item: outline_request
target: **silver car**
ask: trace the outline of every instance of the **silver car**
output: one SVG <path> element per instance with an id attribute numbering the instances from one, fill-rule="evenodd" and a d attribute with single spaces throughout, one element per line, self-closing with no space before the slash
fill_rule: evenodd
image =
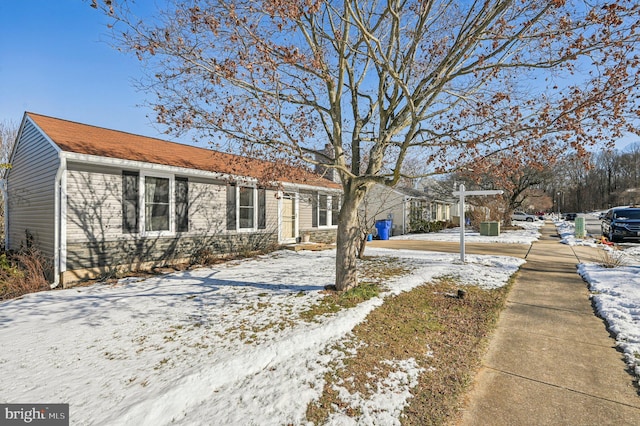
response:
<path id="1" fill-rule="evenodd" d="M 515 221 L 523 221 L 532 222 L 536 220 L 536 216 L 520 211 L 516 211 L 511 215 L 511 219 Z"/>

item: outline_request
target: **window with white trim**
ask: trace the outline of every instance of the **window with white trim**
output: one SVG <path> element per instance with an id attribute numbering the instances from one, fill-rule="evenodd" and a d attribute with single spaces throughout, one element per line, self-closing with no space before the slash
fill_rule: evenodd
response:
<path id="1" fill-rule="evenodd" d="M 328 208 L 328 196 L 325 194 L 319 194 L 318 199 L 318 226 L 328 226 L 328 214 L 327 216 Z"/>
<path id="2" fill-rule="evenodd" d="M 337 226 L 340 207 L 340 197 L 337 195 L 330 196 L 322 193 L 314 192 L 311 199 L 312 209 L 312 227 Z"/>
<path id="3" fill-rule="evenodd" d="M 164 178 L 145 176 L 145 195 L 144 199 L 145 211 L 144 221 L 145 225 L 145 231 L 149 232 L 170 231 L 170 179 Z"/>
<path id="4" fill-rule="evenodd" d="M 184 178 L 176 178 L 172 176 L 160 176 L 146 175 L 142 176 L 137 172 L 131 172 L 123 171 L 122 221 L 123 233 L 164 234 L 178 232 L 187 232 L 189 227 L 188 214 L 188 180 Z"/>
<path id="5" fill-rule="evenodd" d="M 227 187 L 227 230 L 247 230 L 266 229 L 266 190 L 263 188 L 259 188 L 248 186 L 241 186 L 234 184 L 229 184 Z"/>

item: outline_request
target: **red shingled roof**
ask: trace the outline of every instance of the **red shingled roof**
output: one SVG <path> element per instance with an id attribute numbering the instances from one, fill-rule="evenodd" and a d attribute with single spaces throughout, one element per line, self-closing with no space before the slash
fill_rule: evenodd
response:
<path id="1" fill-rule="evenodd" d="M 69 121 L 28 112 L 27 116 L 33 120 L 62 151 L 159 164 L 254 178 L 267 182 L 279 181 L 340 189 L 340 185 L 311 172 L 284 164 L 250 158 L 163 140 Z"/>

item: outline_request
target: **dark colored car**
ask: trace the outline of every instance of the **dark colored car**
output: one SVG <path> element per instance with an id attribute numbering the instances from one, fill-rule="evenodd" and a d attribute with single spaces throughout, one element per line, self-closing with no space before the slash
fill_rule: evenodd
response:
<path id="1" fill-rule="evenodd" d="M 565 216 L 565 220 L 570 221 L 574 221 L 576 219 L 577 215 L 576 213 L 566 213 Z"/>
<path id="2" fill-rule="evenodd" d="M 640 240 L 640 208 L 615 208 L 609 210 L 604 217 L 601 225 L 602 235 L 609 239 L 612 242 L 620 242 L 626 239 L 633 239 Z"/>

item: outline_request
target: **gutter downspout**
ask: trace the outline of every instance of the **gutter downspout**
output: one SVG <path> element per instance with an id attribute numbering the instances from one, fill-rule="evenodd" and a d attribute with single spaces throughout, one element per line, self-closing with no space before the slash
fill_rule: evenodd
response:
<path id="1" fill-rule="evenodd" d="M 406 233 L 406 208 L 407 202 L 410 202 L 410 198 L 405 196 L 404 199 L 403 206 L 403 210 L 402 219 L 403 217 L 402 226 L 402 235 L 405 235 Z"/>
<path id="2" fill-rule="evenodd" d="M 8 234 L 9 226 L 8 203 L 8 194 L 7 181 L 5 177 L 0 180 L 0 190 L 2 194 L 3 198 L 4 210 L 4 231 L 5 235 L 4 237 L 5 251 L 9 246 L 9 232 Z"/>
<path id="3" fill-rule="evenodd" d="M 66 217 L 66 171 L 67 169 L 66 158 L 61 150 L 59 154 L 60 164 L 55 179 L 54 216 L 54 282 L 50 288 L 54 288 L 60 285 L 60 278 L 62 273 L 66 267 L 66 253 L 63 253 L 63 249 L 66 245 L 66 226 L 62 222 Z"/>

